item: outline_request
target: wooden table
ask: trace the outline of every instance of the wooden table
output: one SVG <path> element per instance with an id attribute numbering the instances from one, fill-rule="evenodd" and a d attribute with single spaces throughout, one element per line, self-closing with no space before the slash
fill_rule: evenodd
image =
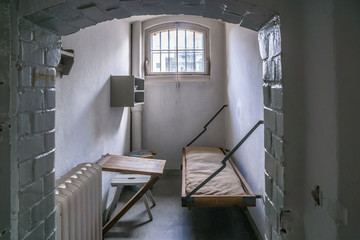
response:
<path id="1" fill-rule="evenodd" d="M 97 163 L 102 167 L 102 171 L 127 173 L 138 174 L 150 175 L 152 176 L 148 182 L 125 204 L 123 208 L 117 211 L 114 216 L 107 222 L 103 228 L 103 235 L 110 230 L 115 223 L 123 216 L 159 179 L 163 173 L 164 168 L 166 160 L 151 159 L 128 157 L 120 155 L 108 154 L 100 159 Z"/>

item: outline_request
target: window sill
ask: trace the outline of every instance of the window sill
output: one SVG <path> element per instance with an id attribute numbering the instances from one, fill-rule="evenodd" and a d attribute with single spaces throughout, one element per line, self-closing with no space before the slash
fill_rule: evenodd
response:
<path id="1" fill-rule="evenodd" d="M 145 76 L 145 80 L 151 82 L 195 82 L 205 82 L 210 80 L 210 75 L 178 75 L 178 77 L 175 75 L 148 75 L 150 76 Z"/>

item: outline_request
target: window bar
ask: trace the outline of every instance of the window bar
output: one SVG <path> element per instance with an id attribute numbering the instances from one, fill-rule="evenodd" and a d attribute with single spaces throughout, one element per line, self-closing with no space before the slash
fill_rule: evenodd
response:
<path id="1" fill-rule="evenodd" d="M 168 30 L 168 63 L 167 72 L 170 72 L 170 30 Z"/>
<path id="2" fill-rule="evenodd" d="M 176 57 L 176 71 L 178 76 L 178 69 L 179 71 L 178 66 L 179 68 L 178 63 L 178 29 L 176 26 L 176 55 L 175 53 Z"/>
<path id="3" fill-rule="evenodd" d="M 196 72 L 196 65 L 195 50 L 195 31 L 193 31 L 193 51 L 194 49 L 193 54 L 193 72 Z"/>
<path id="4" fill-rule="evenodd" d="M 185 72 L 187 72 L 187 30 L 185 30 L 185 52 L 184 50 L 185 54 Z"/>
<path id="5" fill-rule="evenodd" d="M 161 30 L 159 33 L 159 44 L 160 52 L 159 50 L 160 57 L 160 72 L 162 72 L 162 68 L 161 67 L 162 67 L 162 63 L 161 58 L 162 53 L 161 38 Z"/>

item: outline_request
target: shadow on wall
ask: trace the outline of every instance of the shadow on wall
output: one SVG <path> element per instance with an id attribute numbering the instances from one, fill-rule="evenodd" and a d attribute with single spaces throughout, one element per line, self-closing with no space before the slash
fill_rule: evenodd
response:
<path id="1" fill-rule="evenodd" d="M 110 106 L 110 77 L 104 84 L 101 89 L 89 105 L 93 108 L 91 111 L 90 127 L 91 135 L 93 139 L 97 139 L 100 137 L 115 136 L 118 131 L 120 131 L 123 118 L 126 111 L 124 107 L 110 107 L 110 112 L 107 111 L 108 106 Z"/>

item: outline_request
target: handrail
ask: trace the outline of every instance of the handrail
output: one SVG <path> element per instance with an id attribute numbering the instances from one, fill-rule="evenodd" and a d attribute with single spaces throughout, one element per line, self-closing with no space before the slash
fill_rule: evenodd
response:
<path id="1" fill-rule="evenodd" d="M 207 130 L 207 126 L 215 119 L 224 108 L 228 106 L 229 105 L 223 105 L 220 109 L 206 124 L 203 128 L 204 128 L 200 134 L 199 134 L 188 144 L 185 146 L 189 146 L 194 142 Z"/>
<path id="2" fill-rule="evenodd" d="M 256 129 L 256 128 L 262 124 L 263 124 L 263 120 L 261 120 L 257 122 L 253 127 L 241 140 L 225 157 L 221 162 L 223 165 L 206 179 L 201 183 L 194 189 L 188 194 L 185 197 L 185 201 L 188 202 L 191 196 L 195 193 L 202 187 L 207 183 L 213 178 L 226 167 L 226 163 L 230 158 L 237 150 L 248 138 Z"/>

